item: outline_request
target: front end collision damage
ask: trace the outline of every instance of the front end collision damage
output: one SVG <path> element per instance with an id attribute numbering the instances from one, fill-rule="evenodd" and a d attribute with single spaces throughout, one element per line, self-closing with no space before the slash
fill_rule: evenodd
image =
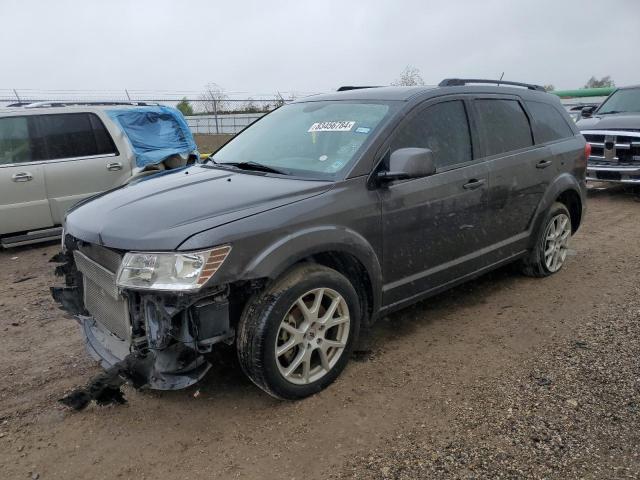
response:
<path id="1" fill-rule="evenodd" d="M 61 308 L 73 316 L 80 325 L 88 353 L 107 370 L 92 379 L 85 387 L 79 388 L 60 401 L 73 409 L 83 409 L 94 399 L 99 405 L 125 402 L 119 387 L 128 382 L 135 388 L 148 388 L 166 390 L 186 388 L 202 379 L 211 366 L 205 357 L 218 342 L 232 343 L 235 332 L 230 326 L 229 315 L 230 305 L 229 301 L 230 289 L 228 285 L 205 289 L 194 294 L 180 294 L 126 290 L 121 290 L 120 294 L 127 303 L 130 323 L 130 339 L 119 338 L 98 322 L 85 307 L 83 275 L 76 266 L 73 253 L 78 247 L 79 241 L 67 236 L 65 251 L 53 257 L 51 261 L 58 264 L 55 274 L 64 278 L 64 286 L 51 288 L 52 295 Z"/>

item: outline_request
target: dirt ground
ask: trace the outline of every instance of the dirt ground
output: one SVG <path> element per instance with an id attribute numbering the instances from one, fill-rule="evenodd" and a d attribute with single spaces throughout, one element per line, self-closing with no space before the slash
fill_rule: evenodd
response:
<path id="1" fill-rule="evenodd" d="M 218 135 L 212 134 L 194 134 L 194 139 L 198 147 L 199 153 L 211 153 L 215 151 L 223 145 L 233 137 L 233 135 L 219 134 Z"/>
<path id="2" fill-rule="evenodd" d="M 638 197 L 618 187 L 591 191 L 585 224 L 572 241 L 572 255 L 561 273 L 546 279 L 525 278 L 508 267 L 384 319 L 375 328 L 370 354 L 354 358 L 336 384 L 314 397 L 294 403 L 277 401 L 262 393 L 243 376 L 231 352 L 220 352 L 213 370 L 199 386 L 184 391 L 157 393 L 126 390 L 127 406 L 93 407 L 78 413 L 65 410 L 56 400 L 99 370 L 84 352 L 77 325 L 58 310 L 47 292 L 54 279 L 49 258 L 59 249 L 56 244 L 0 252 L 0 479 L 78 479 L 147 478 L 206 479 L 425 478 L 640 478 L 640 331 L 640 205 Z"/>

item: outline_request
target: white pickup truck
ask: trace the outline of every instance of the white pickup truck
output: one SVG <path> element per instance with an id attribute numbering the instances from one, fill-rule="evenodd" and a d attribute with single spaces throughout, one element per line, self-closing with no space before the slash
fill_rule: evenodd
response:
<path id="1" fill-rule="evenodd" d="M 198 154 L 193 137 L 180 113 L 175 109 L 163 106 L 132 103 L 74 104 L 40 103 L 0 109 L 0 244 L 4 247 L 17 246 L 59 238 L 65 213 L 72 205 L 85 198 L 121 185 L 141 176 L 164 170 L 180 168 L 197 160 Z"/>

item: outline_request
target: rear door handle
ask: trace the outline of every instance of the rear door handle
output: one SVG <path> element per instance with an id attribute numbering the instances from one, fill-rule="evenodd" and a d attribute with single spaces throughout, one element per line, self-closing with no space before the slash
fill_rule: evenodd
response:
<path id="1" fill-rule="evenodd" d="M 463 185 L 463 188 L 469 190 L 473 190 L 481 187 L 485 184 L 485 180 L 483 179 L 472 179 L 467 182 L 467 183 Z"/>
<path id="2" fill-rule="evenodd" d="M 122 163 L 118 162 L 111 162 L 113 163 L 109 163 L 106 165 L 106 169 L 109 171 L 117 171 L 122 169 Z"/>
<path id="3" fill-rule="evenodd" d="M 21 172 L 14 174 L 12 177 L 12 181 L 17 182 L 25 182 L 30 181 L 34 178 L 33 177 L 29 172 Z"/>
<path id="4" fill-rule="evenodd" d="M 548 167 L 552 165 L 552 161 L 548 160 L 542 160 L 536 164 L 536 168 L 541 169 L 547 168 Z"/>

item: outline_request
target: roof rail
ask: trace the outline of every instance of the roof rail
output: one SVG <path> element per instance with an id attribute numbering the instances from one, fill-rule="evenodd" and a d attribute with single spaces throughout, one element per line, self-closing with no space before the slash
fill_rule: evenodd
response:
<path id="1" fill-rule="evenodd" d="M 361 89 L 374 88 L 379 88 L 379 86 L 342 86 L 337 89 L 338 92 L 353 90 Z"/>
<path id="2" fill-rule="evenodd" d="M 503 85 L 516 86 L 524 87 L 531 90 L 545 91 L 544 87 L 539 85 L 530 84 L 518 82 L 507 81 L 501 80 L 479 79 L 467 79 L 450 78 L 442 80 L 439 84 L 440 87 L 453 86 L 463 86 L 471 83 L 476 84 L 480 83 L 489 84 Z"/>
<path id="3" fill-rule="evenodd" d="M 125 102 L 121 101 L 41 101 L 19 105 L 25 108 L 61 107 L 68 106 L 115 106 L 119 105 L 140 106 L 160 105 L 157 103 L 129 101 Z"/>

